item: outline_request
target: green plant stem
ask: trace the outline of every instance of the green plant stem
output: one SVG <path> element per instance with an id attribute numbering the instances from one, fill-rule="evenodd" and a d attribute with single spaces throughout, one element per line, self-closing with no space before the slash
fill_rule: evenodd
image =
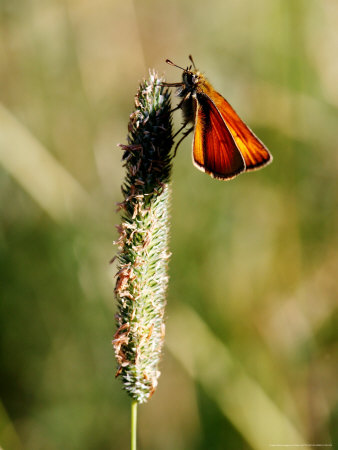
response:
<path id="1" fill-rule="evenodd" d="M 137 408 L 138 402 L 134 400 L 131 403 L 131 450 L 136 450 L 137 448 Z"/>

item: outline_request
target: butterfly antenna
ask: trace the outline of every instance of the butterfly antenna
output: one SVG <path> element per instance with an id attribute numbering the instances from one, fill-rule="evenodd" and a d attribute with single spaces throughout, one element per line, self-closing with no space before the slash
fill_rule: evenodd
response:
<path id="1" fill-rule="evenodd" d="M 195 70 L 197 70 L 193 59 L 191 54 L 190 56 L 189 54 L 189 58 L 192 63 Z"/>
<path id="2" fill-rule="evenodd" d="M 168 64 L 178 68 L 184 71 L 186 70 L 180 66 L 177 65 L 172 62 L 171 60 L 167 59 L 166 58 L 166 63 L 168 63 Z"/>

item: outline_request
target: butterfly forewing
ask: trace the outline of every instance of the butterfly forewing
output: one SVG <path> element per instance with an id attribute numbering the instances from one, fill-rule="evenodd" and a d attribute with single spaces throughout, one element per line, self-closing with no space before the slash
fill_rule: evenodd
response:
<path id="1" fill-rule="evenodd" d="M 193 153 L 194 162 L 197 167 L 216 178 L 223 179 L 229 179 L 234 177 L 245 170 L 245 163 L 243 157 L 237 147 L 235 141 L 223 119 L 220 113 L 209 97 L 203 93 L 197 93 L 196 97 L 197 99 Z"/>
<path id="2" fill-rule="evenodd" d="M 247 171 L 257 169 L 271 162 L 272 161 L 272 157 L 269 151 L 244 122 L 240 118 L 231 106 L 220 94 L 213 90 L 212 92 L 208 92 L 208 95 L 214 103 L 225 122 L 233 137 L 245 161 Z"/>

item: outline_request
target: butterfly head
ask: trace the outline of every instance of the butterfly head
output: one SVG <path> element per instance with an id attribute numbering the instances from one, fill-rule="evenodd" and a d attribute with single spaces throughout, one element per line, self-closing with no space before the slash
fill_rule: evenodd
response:
<path id="1" fill-rule="evenodd" d="M 204 78 L 202 74 L 197 70 L 193 59 L 191 55 L 189 55 L 189 58 L 192 63 L 190 66 L 185 69 L 182 67 L 175 64 L 171 61 L 167 59 L 166 61 L 167 63 L 180 69 L 183 71 L 182 76 L 182 84 L 178 90 L 180 92 L 194 92 L 198 86 Z"/>
<path id="2" fill-rule="evenodd" d="M 182 80 L 186 88 L 190 90 L 194 90 L 197 86 L 199 82 L 200 78 L 200 74 L 196 70 L 192 71 L 191 68 L 187 68 L 187 69 L 183 71 L 182 78 Z"/>

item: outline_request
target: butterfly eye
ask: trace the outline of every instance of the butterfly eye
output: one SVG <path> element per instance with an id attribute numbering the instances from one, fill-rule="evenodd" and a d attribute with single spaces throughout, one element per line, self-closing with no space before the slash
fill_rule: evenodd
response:
<path id="1" fill-rule="evenodd" d="M 193 82 L 193 78 L 192 74 L 188 72 L 186 75 L 187 82 L 188 84 L 192 84 Z"/>
<path id="2" fill-rule="evenodd" d="M 187 87 L 192 87 L 197 83 L 198 77 L 191 73 L 192 72 L 186 71 L 183 75 L 183 80 Z"/>

